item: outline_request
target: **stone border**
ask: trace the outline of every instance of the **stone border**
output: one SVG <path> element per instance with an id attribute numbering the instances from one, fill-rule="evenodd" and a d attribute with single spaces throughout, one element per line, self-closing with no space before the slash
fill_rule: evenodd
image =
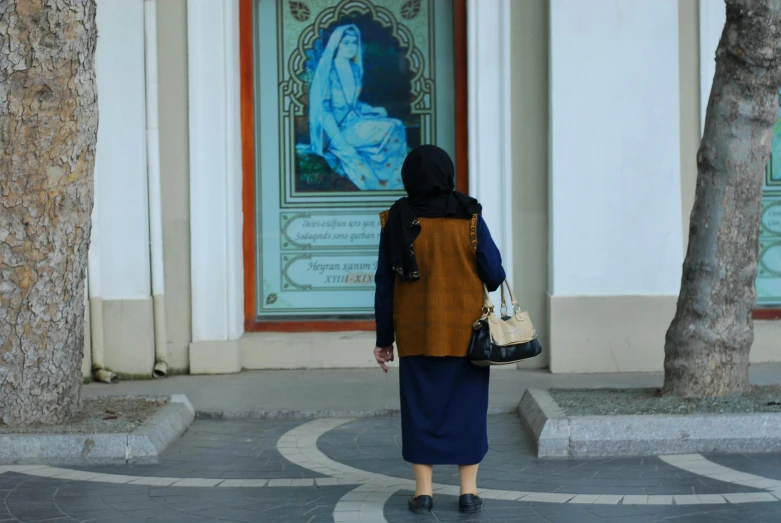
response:
<path id="1" fill-rule="evenodd" d="M 175 440 L 181 436 L 194 420 L 194 409 L 185 395 L 172 395 L 167 404 L 162 407 L 147 420 L 130 433 L 68 434 L 0 434 L 0 465 L 25 464 L 101 464 L 134 463 L 157 463 L 160 454 Z"/>
<path id="2" fill-rule="evenodd" d="M 573 457 L 651 456 L 677 454 L 712 453 L 757 453 L 781 451 L 781 414 L 771 413 L 741 414 L 663 415 L 583 416 L 567 416 L 547 391 L 538 389 L 528 389 L 523 396 L 518 409 L 522 421 L 531 431 L 538 446 L 538 457 Z"/>

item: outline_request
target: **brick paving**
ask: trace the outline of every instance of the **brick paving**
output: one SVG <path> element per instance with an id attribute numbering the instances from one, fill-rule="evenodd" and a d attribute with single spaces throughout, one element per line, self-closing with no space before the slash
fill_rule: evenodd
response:
<path id="1" fill-rule="evenodd" d="M 481 467 L 480 482 L 486 501 L 483 513 L 468 516 L 457 513 L 457 476 L 455 466 L 436 469 L 435 513 L 419 517 L 407 511 L 406 502 L 411 493 L 411 472 L 400 456 L 399 418 L 368 418 L 352 420 L 284 421 L 196 421 L 180 441 L 176 442 L 156 465 L 41 468 L 0 468 L 0 522 L 202 522 L 215 521 L 311 523 L 360 521 L 375 523 L 461 521 L 536 523 L 644 523 L 668 521 L 686 523 L 781 523 L 781 493 L 720 480 L 651 457 L 589 460 L 540 460 L 534 457 L 531 441 L 514 415 L 489 416 L 490 451 Z M 736 477 L 748 474 L 781 481 L 781 455 L 745 456 L 706 456 L 706 461 L 735 471 Z"/>

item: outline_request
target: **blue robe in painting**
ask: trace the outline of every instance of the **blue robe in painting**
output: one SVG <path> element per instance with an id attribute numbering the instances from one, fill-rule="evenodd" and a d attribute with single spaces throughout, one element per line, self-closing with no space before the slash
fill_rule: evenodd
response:
<path id="1" fill-rule="evenodd" d="M 339 174 L 348 178 L 361 190 L 403 190 L 401 175 L 401 167 L 407 153 L 406 132 L 403 124 L 399 119 L 388 118 L 386 110 L 380 107 L 374 107 L 359 101 L 361 86 L 360 72 L 357 65 L 351 64 L 355 85 L 354 92 L 349 93 L 345 91 L 336 68 L 332 67 L 325 87 L 323 99 L 323 115 L 332 115 L 348 147 L 347 150 L 340 149 L 335 141 L 328 139 L 324 156 L 332 168 Z"/>

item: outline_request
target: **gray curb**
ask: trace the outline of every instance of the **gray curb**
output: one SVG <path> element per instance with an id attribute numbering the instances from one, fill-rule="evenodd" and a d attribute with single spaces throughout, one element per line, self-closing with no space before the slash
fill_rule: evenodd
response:
<path id="1" fill-rule="evenodd" d="M 157 463 L 159 456 L 174 440 L 180 437 L 194 420 L 194 410 L 185 395 L 173 395 L 167 404 L 161 408 L 150 418 L 130 433 L 76 434 L 0 434 L 0 465 L 25 464 L 69 465 L 76 464 Z"/>
<path id="2" fill-rule="evenodd" d="M 547 391 L 539 389 L 528 389 L 522 397 L 518 410 L 523 423 L 531 430 L 538 447 L 538 457 L 570 457 L 570 428 L 568 419 Z"/>
<path id="3" fill-rule="evenodd" d="M 662 415 L 604 416 L 566 416 L 546 390 L 529 389 L 524 394 L 518 408 L 522 423 L 531 431 L 538 446 L 538 457 L 572 457 L 647 456 L 698 453 L 764 453 L 781 451 L 781 414 L 769 413 L 742 414 Z"/>

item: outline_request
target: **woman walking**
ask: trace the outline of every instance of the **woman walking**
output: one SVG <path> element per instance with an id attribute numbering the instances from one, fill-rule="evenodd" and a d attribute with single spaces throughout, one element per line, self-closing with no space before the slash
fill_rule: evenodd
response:
<path id="1" fill-rule="evenodd" d="M 386 373 L 388 362 L 393 361 L 393 345 L 395 341 L 400 359 L 400 384 L 403 458 L 412 464 L 417 489 L 408 507 L 416 513 L 429 513 L 433 507 L 432 478 L 434 465 L 459 465 L 460 485 L 459 509 L 470 514 L 483 508 L 476 486 L 478 466 L 488 450 L 487 419 L 489 384 L 489 367 L 473 366 L 466 357 L 473 323 L 479 317 L 483 301 L 483 282 L 493 292 L 506 279 L 500 254 L 480 216 L 482 208 L 476 200 L 456 191 L 453 162 L 445 151 L 433 145 L 424 145 L 410 152 L 402 166 L 402 181 L 408 197 L 402 198 L 381 215 L 382 230 L 376 278 L 375 308 L 377 331 L 375 358 Z"/>

